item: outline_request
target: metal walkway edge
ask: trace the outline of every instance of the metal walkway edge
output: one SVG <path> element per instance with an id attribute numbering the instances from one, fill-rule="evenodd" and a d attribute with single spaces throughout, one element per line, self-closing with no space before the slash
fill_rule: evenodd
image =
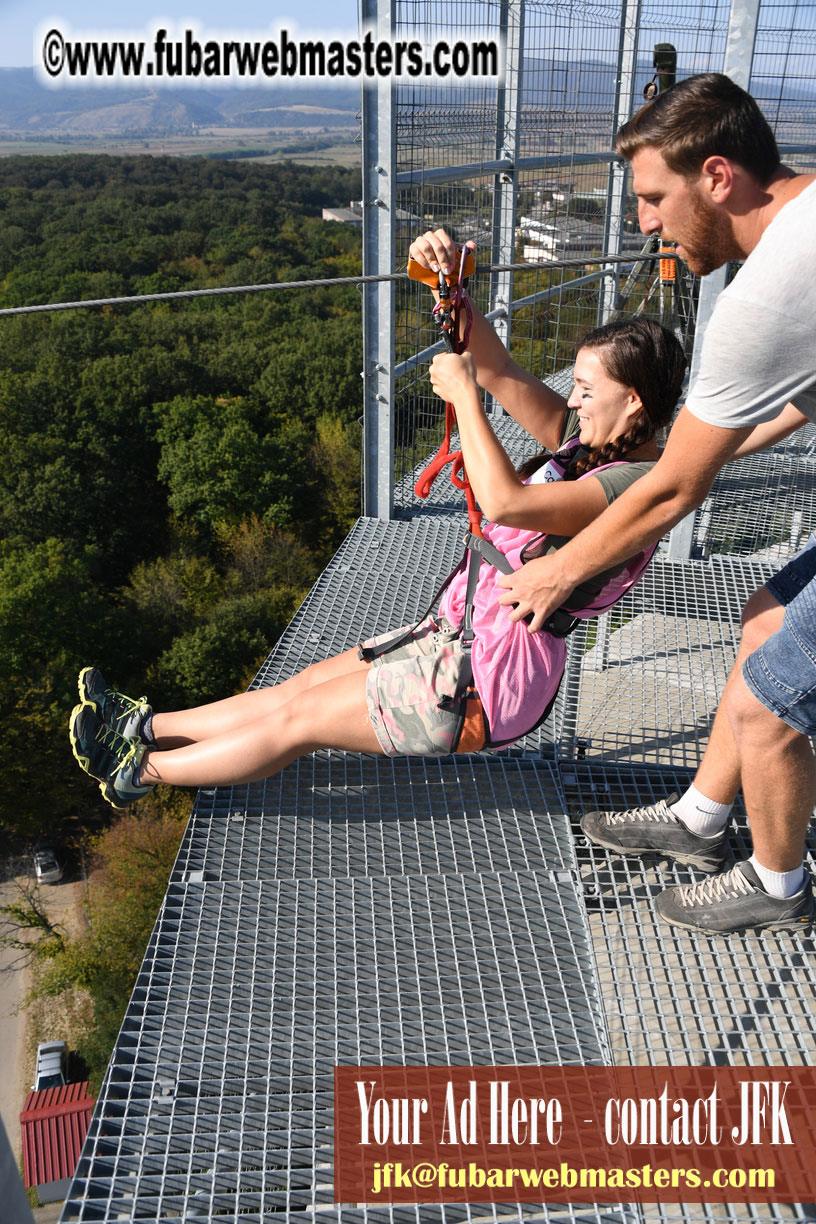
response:
<path id="1" fill-rule="evenodd" d="M 812 1063 L 816 1054 L 812 1015 L 816 990 L 812 938 L 785 934 L 724 940 L 675 934 L 656 922 L 652 897 L 666 884 L 689 877 L 668 863 L 614 859 L 584 842 L 577 821 L 592 806 L 628 806 L 684 785 L 691 773 L 668 762 L 684 744 L 695 759 L 738 636 L 739 603 L 766 573 L 765 563 L 716 558 L 708 562 L 657 562 L 608 642 L 584 643 L 567 700 L 582 748 L 575 758 L 561 747 L 562 723 L 514 752 L 439 759 L 384 759 L 330 752 L 304 758 L 264 783 L 200 792 L 102 1089 L 62 1221 L 292 1220 L 383 1221 L 578 1221 L 815 1219 L 811 1208 L 517 1205 L 339 1207 L 332 1202 L 332 1071 L 335 1064 Z M 300 609 L 253 683 L 256 687 L 285 678 L 310 662 L 418 615 L 459 554 L 462 519 L 441 510 L 402 522 L 359 521 Z M 635 672 L 641 676 L 637 708 L 616 709 L 609 692 L 631 689 Z M 739 823 L 734 850 L 741 852 L 745 821 Z M 677 690 L 665 697 L 667 674 Z"/>

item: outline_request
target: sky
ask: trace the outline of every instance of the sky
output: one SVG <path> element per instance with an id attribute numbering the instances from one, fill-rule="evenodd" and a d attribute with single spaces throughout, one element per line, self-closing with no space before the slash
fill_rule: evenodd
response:
<path id="1" fill-rule="evenodd" d="M 318 34 L 341 32 L 353 37 L 357 29 L 357 0 L 228 0 L 129 0 L 127 7 L 106 5 L 102 0 L 0 0 L 0 67 L 31 67 L 34 61 L 35 32 L 52 25 L 66 33 L 68 29 L 90 35 L 153 29 L 165 22 L 180 25 L 191 22 L 207 32 L 228 32 L 233 35 L 256 35 L 287 20 L 287 28 Z"/>

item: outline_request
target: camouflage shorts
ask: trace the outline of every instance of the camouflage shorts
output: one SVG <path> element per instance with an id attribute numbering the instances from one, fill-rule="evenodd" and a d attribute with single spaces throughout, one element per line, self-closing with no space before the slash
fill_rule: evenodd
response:
<path id="1" fill-rule="evenodd" d="M 445 619 L 429 616 L 412 631 L 407 641 L 392 651 L 374 659 L 367 677 L 366 690 L 369 718 L 385 755 L 436 756 L 479 750 L 486 741 L 486 724 L 480 700 L 472 686 L 469 652 L 463 651 L 457 631 Z M 362 647 L 369 648 L 405 635 L 411 626 L 364 641 Z M 465 708 L 444 708 L 464 689 L 469 690 Z"/>

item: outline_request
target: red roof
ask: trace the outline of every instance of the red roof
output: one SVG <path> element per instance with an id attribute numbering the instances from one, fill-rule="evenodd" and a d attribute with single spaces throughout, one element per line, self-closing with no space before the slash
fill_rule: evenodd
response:
<path id="1" fill-rule="evenodd" d="M 88 1082 L 29 1092 L 21 1118 L 25 1186 L 43 1185 L 50 1182 L 72 1177 L 76 1168 L 95 1102 L 88 1094 Z"/>

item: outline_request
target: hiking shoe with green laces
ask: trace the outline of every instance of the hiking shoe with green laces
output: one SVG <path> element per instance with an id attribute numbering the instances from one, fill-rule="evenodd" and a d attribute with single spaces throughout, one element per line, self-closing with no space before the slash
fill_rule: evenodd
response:
<path id="1" fill-rule="evenodd" d="M 624 855 L 656 853 L 707 872 L 721 872 L 728 860 L 727 829 L 712 837 L 703 837 L 692 832 L 670 808 L 679 796 L 675 793 L 656 803 L 623 811 L 598 811 L 585 814 L 582 823 L 582 830 L 593 842 Z"/>
<path id="2" fill-rule="evenodd" d="M 149 793 L 156 783 L 142 785 L 136 781 L 145 747 L 138 739 L 128 739 L 104 723 L 93 706 L 87 703 L 76 706 L 70 718 L 69 734 L 74 755 L 83 770 L 98 781 L 103 796 L 114 808 L 124 808 Z"/>
<path id="3" fill-rule="evenodd" d="M 79 675 L 78 682 L 80 704 L 90 704 L 95 707 L 102 721 L 116 731 L 127 738 L 133 738 L 139 735 L 144 718 L 151 713 L 151 706 L 147 704 L 145 697 L 133 699 L 107 685 L 104 676 L 97 667 L 85 667 Z"/>
<path id="4" fill-rule="evenodd" d="M 811 876 L 807 873 L 803 888 L 791 898 L 777 899 L 767 893 L 751 863 L 741 860 L 730 870 L 695 884 L 670 888 L 658 895 L 656 909 L 661 918 L 677 926 L 707 934 L 729 934 L 753 928 L 776 929 L 790 929 L 803 928 L 812 923 L 816 914 Z"/>

